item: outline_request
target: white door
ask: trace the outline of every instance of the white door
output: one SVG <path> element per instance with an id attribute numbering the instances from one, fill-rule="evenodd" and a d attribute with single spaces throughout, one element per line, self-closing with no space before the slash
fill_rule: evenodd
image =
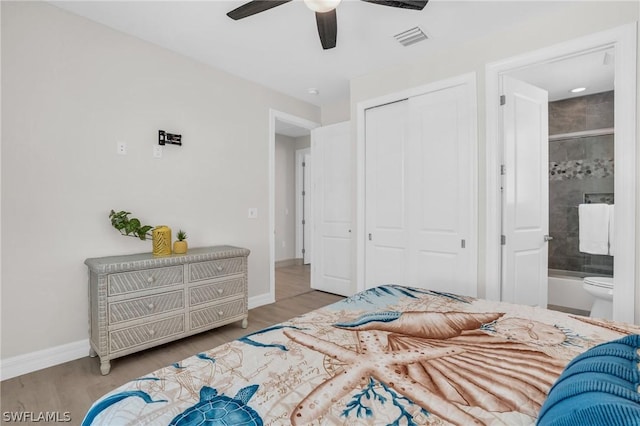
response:
<path id="1" fill-rule="evenodd" d="M 503 118 L 504 152 L 503 193 L 503 233 L 504 237 L 503 256 L 502 300 L 515 303 L 541 306 L 547 308 L 548 246 L 546 239 L 548 232 L 548 96 L 547 91 L 504 75 L 502 80 L 504 93 Z"/>
<path id="2" fill-rule="evenodd" d="M 366 144 L 365 153 L 365 197 L 366 205 L 365 218 L 367 234 L 365 258 L 366 266 L 365 277 L 366 289 L 385 284 L 405 284 L 409 283 L 408 256 L 408 249 L 410 233 L 406 208 L 408 178 L 406 165 L 409 160 L 407 133 L 408 100 L 405 100 L 365 110 L 365 119 Z"/>
<path id="3" fill-rule="evenodd" d="M 471 296 L 477 296 L 476 241 L 472 231 L 477 216 L 473 200 L 475 183 L 472 174 L 474 170 L 471 161 L 476 132 L 475 121 L 471 114 L 469 87 L 464 84 L 409 98 L 410 121 L 409 132 L 410 147 L 409 182 L 408 210 L 412 230 L 411 235 L 410 258 L 411 270 L 410 285 Z"/>
<path id="4" fill-rule="evenodd" d="M 311 195 L 311 157 L 310 153 L 304 154 L 303 167 L 303 222 L 303 264 L 308 265 L 311 261 L 312 247 L 310 243 L 311 239 L 312 219 L 311 202 L 310 203 Z"/>
<path id="5" fill-rule="evenodd" d="M 352 169 L 351 164 L 350 122 L 345 122 L 311 130 L 311 155 L 313 159 L 312 181 L 313 185 L 313 221 L 312 242 L 313 248 L 311 266 L 311 288 L 346 296 L 355 294 L 355 284 L 352 279 L 351 270 L 352 243 L 351 210 L 352 197 L 351 178 Z"/>
<path id="6" fill-rule="evenodd" d="M 311 230 L 312 226 L 311 179 L 311 159 L 310 148 L 305 148 L 296 150 L 296 190 L 296 258 L 302 258 L 305 265 L 311 263 Z"/>
<path id="7" fill-rule="evenodd" d="M 438 88 L 422 95 L 412 97 L 407 100 L 368 109 L 365 113 L 365 191 L 366 195 L 365 287 L 369 288 L 383 284 L 394 283 L 473 296 L 477 295 L 477 243 L 475 233 L 476 210 L 475 205 L 474 159 L 476 136 L 474 109 L 475 84 L 463 83 Z"/>

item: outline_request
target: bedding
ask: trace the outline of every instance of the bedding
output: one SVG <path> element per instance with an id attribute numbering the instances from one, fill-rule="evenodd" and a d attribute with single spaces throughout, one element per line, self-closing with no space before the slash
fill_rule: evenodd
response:
<path id="1" fill-rule="evenodd" d="M 198 354 L 129 382 L 97 400 L 85 416 L 83 425 L 194 425 L 209 424 L 232 425 L 421 425 L 534 425 L 551 387 L 571 360 L 594 346 L 640 332 L 639 326 L 566 314 L 539 308 L 498 302 L 415 288 L 386 285 L 364 291 L 341 301 Z"/>

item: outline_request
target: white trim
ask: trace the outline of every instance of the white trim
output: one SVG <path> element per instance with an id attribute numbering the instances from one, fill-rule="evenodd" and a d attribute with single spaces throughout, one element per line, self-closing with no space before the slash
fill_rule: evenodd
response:
<path id="1" fill-rule="evenodd" d="M 248 309 L 250 310 L 261 306 L 270 304 L 275 303 L 275 298 L 272 294 L 268 293 L 263 293 L 265 294 L 250 297 L 248 300 Z M 249 317 L 249 322 L 251 319 Z"/>
<path id="2" fill-rule="evenodd" d="M 478 170 L 477 139 L 477 90 L 476 73 L 473 72 L 445 79 L 367 100 L 358 102 L 356 106 L 356 195 L 356 233 L 355 237 L 356 253 L 355 277 L 356 281 L 356 290 L 361 291 L 365 290 L 365 192 L 365 113 L 366 109 L 406 99 L 412 97 L 458 85 L 468 85 L 471 92 L 470 103 L 470 112 L 472 116 L 472 122 L 476 130 L 474 134 L 470 135 L 472 144 L 471 151 L 471 178 L 475 179 Z M 476 278 L 476 289 L 478 282 L 477 267 L 478 247 L 478 223 L 477 219 L 478 205 L 478 184 L 473 185 L 472 204 L 471 208 L 476 212 L 476 219 L 471 221 L 469 237 L 470 246 L 476 250 L 475 260 Z"/>
<path id="3" fill-rule="evenodd" d="M 499 168 L 502 156 L 500 137 L 500 119 L 499 92 L 501 76 L 511 71 L 540 63 L 557 61 L 588 51 L 610 47 L 615 47 L 615 140 L 615 182 L 616 204 L 621 207 L 615 210 L 616 236 L 616 260 L 614 266 L 616 289 L 614 293 L 614 319 L 619 321 L 634 322 L 635 314 L 635 262 L 636 228 L 635 224 L 636 206 L 636 75 L 636 22 L 556 45 L 486 65 L 486 191 L 487 195 L 486 214 L 486 274 L 485 278 L 486 290 L 485 298 L 500 300 L 501 254 L 500 246 L 501 214 L 499 186 L 500 178 Z"/>
<path id="4" fill-rule="evenodd" d="M 269 134 L 268 161 L 269 199 L 268 203 L 269 217 L 269 291 L 271 303 L 275 302 L 275 138 L 276 120 L 290 124 L 310 130 L 320 126 L 320 124 L 315 122 L 273 109 L 269 109 Z"/>
<path id="5" fill-rule="evenodd" d="M 29 353 L 8 358 L 0 361 L 0 380 L 5 380 L 25 374 L 88 356 L 90 348 L 89 338 L 78 341 Z"/>

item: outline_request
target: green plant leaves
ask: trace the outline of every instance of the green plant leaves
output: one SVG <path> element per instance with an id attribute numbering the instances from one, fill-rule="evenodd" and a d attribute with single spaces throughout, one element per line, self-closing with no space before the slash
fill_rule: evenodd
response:
<path id="1" fill-rule="evenodd" d="M 149 225 L 142 225 L 138 218 L 133 218 L 129 219 L 128 215 L 132 212 L 122 211 L 116 212 L 111 209 L 109 216 L 112 225 L 115 229 L 119 230 L 122 235 L 136 237 L 142 240 L 146 240 L 146 236 L 150 236 L 149 231 L 154 227 Z"/>

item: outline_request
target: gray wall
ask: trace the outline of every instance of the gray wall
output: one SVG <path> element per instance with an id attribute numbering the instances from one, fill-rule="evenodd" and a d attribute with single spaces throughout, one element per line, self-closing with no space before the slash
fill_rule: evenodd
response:
<path id="1" fill-rule="evenodd" d="M 614 135 L 605 135 L 553 141 L 549 142 L 549 233 L 555 238 L 549 244 L 549 268 L 578 272 L 588 274 L 613 275 L 613 257 L 579 252 L 579 236 L 578 205 L 585 202 L 591 202 L 612 204 L 614 200 Z M 549 103 L 549 135 L 561 134 L 614 127 L 613 91 Z"/>
<path id="2" fill-rule="evenodd" d="M 109 209 L 126 209 L 150 225 L 166 224 L 174 230 L 185 229 L 190 247 L 225 244 L 249 247 L 249 302 L 269 300 L 269 109 L 273 109 L 319 123 L 321 109 L 69 13 L 44 2 L 1 2 L 2 74 L 2 249 L 1 360 L 69 344 L 82 344 L 87 338 L 87 271 L 84 258 L 151 251 L 151 242 L 122 237 L 108 222 Z M 159 129 L 183 135 L 183 147 L 166 146 L 161 160 L 151 157 Z M 128 155 L 116 155 L 116 141 L 128 143 Z M 257 207 L 258 219 L 247 219 L 247 209 Z"/>
<path id="3" fill-rule="evenodd" d="M 275 258 L 275 262 L 295 259 L 297 255 L 295 250 L 296 238 L 296 197 L 295 184 L 297 178 L 295 160 L 297 150 L 310 147 L 310 136 L 303 136 L 295 138 L 277 134 L 275 140 Z"/>

